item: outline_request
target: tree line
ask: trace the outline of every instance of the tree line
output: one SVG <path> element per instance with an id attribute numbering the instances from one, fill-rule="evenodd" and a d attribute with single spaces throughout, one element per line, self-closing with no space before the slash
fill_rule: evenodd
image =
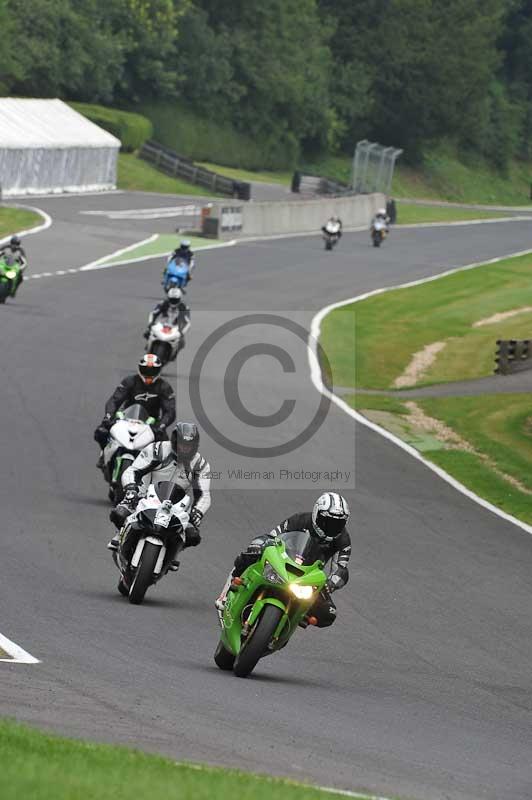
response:
<path id="1" fill-rule="evenodd" d="M 364 137 L 405 148 L 405 158 L 415 163 L 434 142 L 449 138 L 461 150 L 473 149 L 504 169 L 510 157 L 529 157 L 532 145 L 532 0 L 0 0 L 0 29 L 3 33 L 3 56 L 0 67 L 0 92 L 24 96 L 52 96 L 141 110 L 143 100 L 178 101 L 203 116 L 229 123 L 251 136 L 272 138 L 308 155 L 351 150 L 355 141 Z"/>

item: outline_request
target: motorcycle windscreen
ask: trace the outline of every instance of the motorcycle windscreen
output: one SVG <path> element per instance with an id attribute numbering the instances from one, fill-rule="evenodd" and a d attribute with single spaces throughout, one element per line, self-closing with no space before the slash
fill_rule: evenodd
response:
<path id="1" fill-rule="evenodd" d="M 281 534 L 279 538 L 284 542 L 286 551 L 289 558 L 298 564 L 307 565 L 313 564 L 318 560 L 320 560 L 321 556 L 318 543 L 312 538 L 308 532 L 300 531 L 293 531 Z"/>
<path id="2" fill-rule="evenodd" d="M 138 404 L 134 404 L 122 410 L 123 419 L 129 420 L 133 420 L 142 422 L 146 422 L 150 416 L 146 410 L 142 405 Z"/>
<path id="3" fill-rule="evenodd" d="M 160 481 L 153 484 L 154 489 L 160 501 L 170 500 L 173 505 L 181 501 L 185 495 L 184 489 L 172 481 Z"/>

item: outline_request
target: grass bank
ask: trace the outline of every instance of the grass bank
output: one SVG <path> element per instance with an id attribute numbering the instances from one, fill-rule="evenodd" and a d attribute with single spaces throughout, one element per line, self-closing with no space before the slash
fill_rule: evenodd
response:
<path id="1" fill-rule="evenodd" d="M 424 457 L 438 465 L 468 488 L 502 510 L 532 525 L 532 407 L 529 394 L 505 394 L 461 397 L 430 398 L 405 401 L 376 395 L 358 395 L 345 398 L 350 405 L 372 420 L 423 453 Z"/>
<path id="2" fill-rule="evenodd" d="M 414 224 L 462 221 L 481 219 L 503 218 L 510 215 L 503 212 L 453 207 L 425 205 L 421 205 L 399 201 L 397 204 L 397 225 Z"/>
<path id="3" fill-rule="evenodd" d="M 291 184 L 292 177 L 293 173 L 285 171 L 256 171 L 224 166 L 206 161 L 207 162 L 198 162 L 202 166 L 217 173 L 235 180 L 246 181 L 252 181 L 268 183 L 276 183 L 287 186 Z"/>
<path id="4" fill-rule="evenodd" d="M 394 290 L 336 310 L 327 316 L 322 325 L 322 343 L 332 364 L 333 382 L 337 386 L 377 389 L 393 388 L 394 380 L 404 374 L 412 359 L 429 345 L 440 342 L 444 345 L 433 361 L 417 374 L 412 386 L 482 377 L 493 373 L 497 338 L 529 338 L 532 331 L 532 254 L 460 272 L 414 287 Z M 510 316 L 500 317 L 501 312 L 518 312 Z"/>
<path id="5" fill-rule="evenodd" d="M 28 210 L 6 207 L 0 207 L 0 238 L 34 227 L 43 222 L 43 219 L 40 214 Z"/>
<path id="6" fill-rule="evenodd" d="M 133 154 L 120 153 L 118 160 L 118 181 L 117 185 L 119 189 L 134 191 L 156 192 L 182 195 L 199 196 L 213 196 L 205 188 L 196 186 L 183 180 L 168 176 Z"/>
<path id="7" fill-rule="evenodd" d="M 376 389 L 390 388 L 394 382 L 427 346 L 443 342 L 444 347 L 418 377 L 416 385 L 474 378 L 493 374 L 496 338 L 529 338 L 532 330 L 532 254 L 456 273 L 419 286 L 391 291 L 333 311 L 322 323 L 322 344 L 329 358 L 334 386 L 344 387 L 343 396 L 348 404 L 416 449 L 467 487 L 504 511 L 532 525 L 532 406 L 529 394 L 504 394 L 424 398 L 406 397 L 398 390 L 392 396 L 348 393 L 349 387 Z"/>
<path id="8" fill-rule="evenodd" d="M 439 200 L 453 202 L 531 206 L 530 191 L 532 180 L 532 163 L 515 161 L 510 164 L 505 175 L 486 162 L 473 156 L 459 156 L 450 148 L 442 147 L 426 154 L 422 165 L 416 168 L 408 167 L 399 159 L 396 164 L 391 193 L 395 198 L 409 198 Z M 317 175 L 325 175 L 347 183 L 351 181 L 352 161 L 351 156 L 329 156 L 301 164 L 302 169 Z"/>
<path id="9" fill-rule="evenodd" d="M 245 800 L 340 800 L 340 795 L 327 793 L 287 781 L 277 780 L 236 771 L 179 764 L 165 758 L 146 754 L 126 748 L 99 745 L 52 736 L 4 720 L 0 725 L 0 795 L 3 800 L 20 800 L 26 798 L 33 800 L 72 800 L 76 798 L 89 798 L 93 800 L 131 800 L 131 796 L 148 797 L 152 800 L 206 800 L 230 798 Z"/>

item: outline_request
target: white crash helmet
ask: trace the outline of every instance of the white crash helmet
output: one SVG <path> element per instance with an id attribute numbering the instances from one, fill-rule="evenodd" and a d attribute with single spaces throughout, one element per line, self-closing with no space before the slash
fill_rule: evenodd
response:
<path id="1" fill-rule="evenodd" d="M 171 287 L 168 291 L 168 299 L 172 305 L 176 304 L 180 302 L 183 294 L 181 289 L 177 287 Z"/>
<path id="2" fill-rule="evenodd" d="M 350 510 L 347 502 L 340 494 L 333 492 L 328 492 L 320 496 L 314 505 L 312 513 L 313 534 L 322 541 L 331 542 L 343 533 L 347 522 L 350 516 Z"/>
<path id="3" fill-rule="evenodd" d="M 387 216 L 387 213 L 385 209 L 381 208 L 376 212 L 376 216 L 380 216 L 385 217 Z"/>

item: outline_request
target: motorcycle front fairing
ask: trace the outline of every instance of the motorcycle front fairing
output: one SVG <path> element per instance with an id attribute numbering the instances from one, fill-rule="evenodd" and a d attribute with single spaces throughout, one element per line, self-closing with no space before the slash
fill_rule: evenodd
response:
<path id="1" fill-rule="evenodd" d="M 182 535 L 189 521 L 190 498 L 181 487 L 172 481 L 161 481 L 149 484 L 145 496 L 140 499 L 135 510 L 126 520 L 121 537 L 122 545 L 120 551 L 120 558 L 124 569 L 129 566 L 140 540 L 147 539 L 152 536 L 160 540 L 167 550 L 166 562 L 171 561 L 184 544 Z"/>

